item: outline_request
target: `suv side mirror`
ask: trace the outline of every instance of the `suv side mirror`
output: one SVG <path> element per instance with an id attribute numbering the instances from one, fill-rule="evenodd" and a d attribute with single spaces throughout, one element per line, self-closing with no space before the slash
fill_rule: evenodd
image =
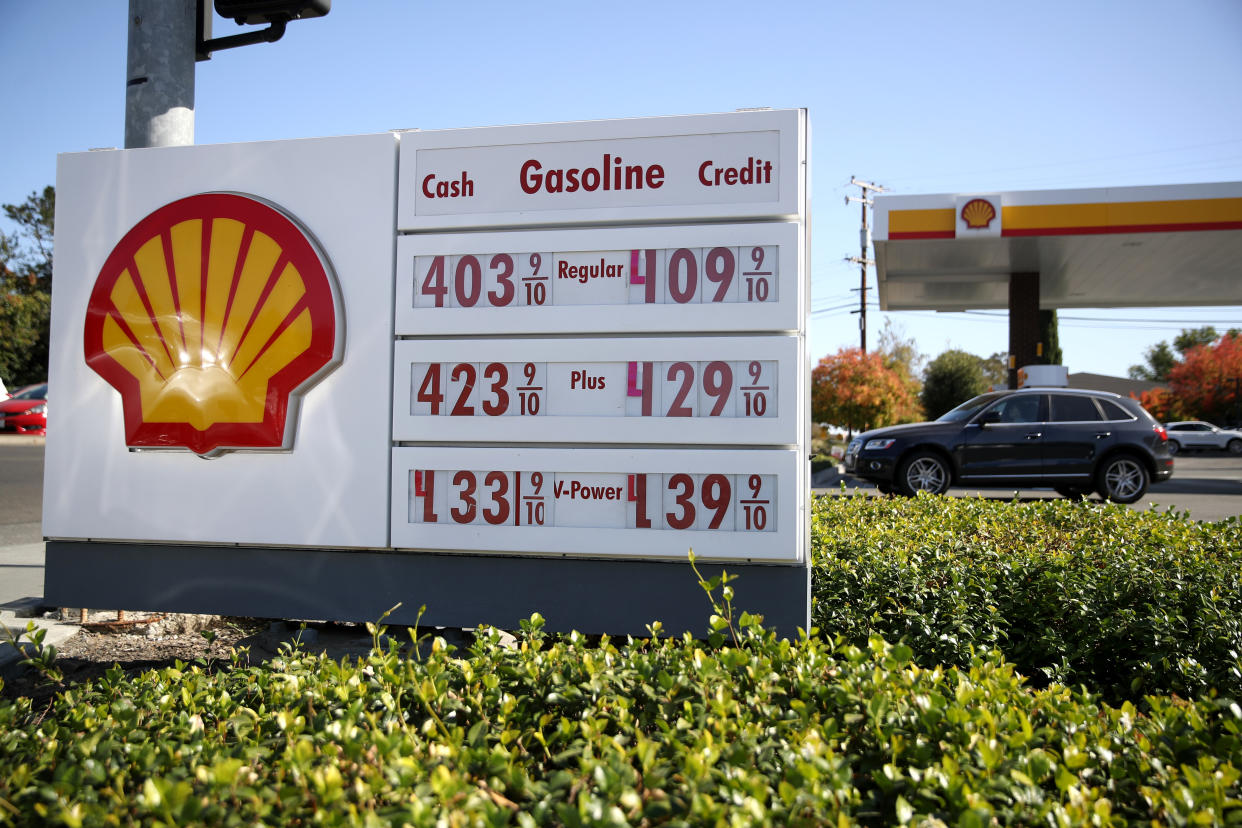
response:
<path id="1" fill-rule="evenodd" d="M 999 423 L 1002 417 L 1000 410 L 993 409 L 982 414 L 976 422 L 982 427 L 986 427 L 989 425 Z"/>

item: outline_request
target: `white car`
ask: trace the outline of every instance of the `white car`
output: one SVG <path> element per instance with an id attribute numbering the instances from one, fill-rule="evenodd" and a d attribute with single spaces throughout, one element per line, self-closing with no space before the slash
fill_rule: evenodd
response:
<path id="1" fill-rule="evenodd" d="M 1171 453 L 1191 449 L 1214 449 L 1225 450 L 1234 455 L 1242 454 L 1242 431 L 1223 429 L 1205 421 L 1185 421 L 1166 424 L 1168 435 L 1168 446 Z"/>

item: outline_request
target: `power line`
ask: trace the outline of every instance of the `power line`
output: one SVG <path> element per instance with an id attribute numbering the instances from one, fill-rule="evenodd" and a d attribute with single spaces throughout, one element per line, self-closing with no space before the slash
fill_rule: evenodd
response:
<path id="1" fill-rule="evenodd" d="M 1209 318 L 1199 319 L 1144 319 L 1064 316 L 1058 315 L 1058 323 L 1070 323 L 1067 327 L 1078 328 L 1082 327 L 1105 328 L 1111 330 L 1160 331 L 1164 330 L 1179 331 L 1187 327 L 1201 327 L 1209 325 L 1216 327 L 1242 327 L 1242 319 L 1225 320 Z M 961 311 L 951 312 L 929 311 L 888 311 L 892 313 L 915 316 L 922 318 L 937 318 L 943 321 L 997 324 L 1008 324 L 1008 315 L 1004 312 L 982 311 Z"/>
<path id="2" fill-rule="evenodd" d="M 1077 165 L 1097 165 L 1101 163 L 1134 159 L 1164 154 L 1186 152 L 1221 146 L 1242 145 L 1242 139 L 1227 140 L 1132 153 L 1114 154 L 1074 160 L 1053 161 L 1041 163 L 940 173 L 933 175 L 895 176 L 903 181 L 934 180 L 944 178 L 958 178 L 975 175 L 1054 169 Z M 1198 161 L 1181 163 L 1217 163 L 1212 159 L 1203 159 Z M 1219 163 L 1232 163 L 1230 159 L 1224 159 Z M 1151 169 L 1150 165 L 1145 165 L 1144 170 Z"/>

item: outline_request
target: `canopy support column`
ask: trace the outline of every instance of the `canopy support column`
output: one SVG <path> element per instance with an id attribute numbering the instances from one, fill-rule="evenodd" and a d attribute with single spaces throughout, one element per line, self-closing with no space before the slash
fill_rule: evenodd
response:
<path id="1" fill-rule="evenodd" d="M 1018 369 L 1023 366 L 1034 364 L 1039 360 L 1040 329 L 1039 324 L 1040 286 L 1040 274 L 1035 272 L 1009 274 L 1009 359 L 1008 384 L 1011 389 L 1018 388 Z"/>

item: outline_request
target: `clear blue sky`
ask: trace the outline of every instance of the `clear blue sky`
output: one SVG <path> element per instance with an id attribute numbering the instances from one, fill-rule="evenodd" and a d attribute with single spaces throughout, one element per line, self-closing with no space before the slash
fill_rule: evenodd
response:
<path id="1" fill-rule="evenodd" d="M 292 23 L 282 41 L 218 53 L 197 68 L 196 141 L 213 143 L 375 132 L 410 126 L 426 129 L 727 111 L 742 107 L 808 108 L 812 127 L 813 301 L 809 344 L 814 358 L 858 342 L 855 308 L 859 270 L 842 259 L 858 253 L 859 208 L 842 203 L 852 174 L 904 194 L 1242 181 L 1242 3 L 1238 0 L 1107 0 L 831 2 L 539 2 L 336 0 L 328 18 Z M 0 136 L 0 203 L 14 203 L 55 180 L 56 153 L 123 145 L 127 0 L 0 0 L 0 86 L 6 124 Z M 1204 309 L 1062 311 L 1061 340 L 1070 370 L 1122 375 L 1154 343 L 1201 324 L 1242 327 L 1242 307 Z M 929 357 L 955 346 L 984 356 L 1008 349 L 1004 317 L 907 311 L 886 316 Z M 874 344 L 885 317 L 872 307 L 870 344 Z M 233 23 L 216 18 L 216 36 L 237 31 Z"/>

